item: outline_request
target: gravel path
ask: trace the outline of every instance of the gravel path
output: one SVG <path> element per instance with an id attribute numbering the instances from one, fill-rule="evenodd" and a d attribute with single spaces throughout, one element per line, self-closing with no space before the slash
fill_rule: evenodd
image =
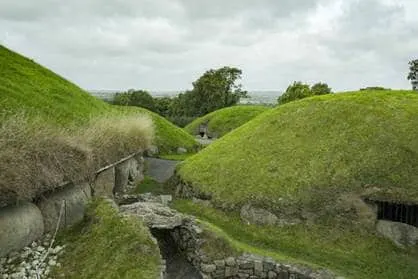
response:
<path id="1" fill-rule="evenodd" d="M 151 177 L 155 180 L 160 183 L 164 183 L 165 182 L 172 176 L 173 176 L 176 166 L 179 162 L 179 161 L 166 160 L 154 158 L 145 158 L 145 160 L 147 167 L 145 173 L 145 175 L 147 175 Z"/>

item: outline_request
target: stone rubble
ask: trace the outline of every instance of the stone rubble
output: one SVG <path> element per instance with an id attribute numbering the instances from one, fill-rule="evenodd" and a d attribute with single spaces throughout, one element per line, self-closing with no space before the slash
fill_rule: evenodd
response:
<path id="1" fill-rule="evenodd" d="M 61 246 L 57 246 L 49 248 L 52 238 L 50 234 L 46 234 L 43 238 L 33 243 L 19 252 L 13 252 L 4 258 L 0 258 L 0 279 L 51 279 L 49 275 L 53 267 L 60 267 L 59 258 L 64 251 L 65 245 Z"/>

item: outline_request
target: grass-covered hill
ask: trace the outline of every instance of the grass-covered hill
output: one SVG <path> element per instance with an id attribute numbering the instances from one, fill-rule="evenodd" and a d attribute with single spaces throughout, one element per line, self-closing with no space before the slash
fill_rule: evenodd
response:
<path id="1" fill-rule="evenodd" d="M 410 91 L 361 91 L 314 97 L 279 106 L 245 124 L 182 163 L 177 170 L 181 179 L 212 198 L 212 204 L 223 211 L 204 207 L 191 202 L 179 202 L 177 208 L 184 212 L 190 213 L 223 229 L 231 238 L 259 248 L 274 257 L 307 262 L 329 268 L 348 278 L 411 278 L 411 274 L 418 274 L 418 252 L 417 248 L 399 249 L 376 232 L 370 210 L 361 202 L 362 198 L 372 197 L 384 200 L 418 202 L 418 94 Z M 240 220 L 240 208 L 247 203 L 274 213 L 282 220 L 301 221 L 295 225 L 280 227 L 257 227 L 245 224 Z"/>
<path id="2" fill-rule="evenodd" d="M 51 124 L 74 125 L 78 126 L 87 122 L 93 117 L 104 115 L 118 114 L 121 111 L 129 111 L 130 114 L 141 114 L 146 113 L 150 115 L 155 125 L 156 131 L 156 142 L 162 151 L 174 150 L 178 147 L 192 148 L 195 144 L 194 139 L 189 135 L 179 128 L 167 121 L 162 117 L 156 114 L 143 109 L 121 109 L 113 107 L 98 99 L 92 96 L 82 89 L 77 86 L 31 60 L 0 45 L 0 115 L 9 114 L 23 111 L 29 116 L 34 115 L 39 116 Z"/>
<path id="3" fill-rule="evenodd" d="M 134 108 L 122 108 L 110 105 L 90 95 L 80 88 L 38 64 L 0 45 L 0 206 L 14 203 L 20 200 L 30 200 L 45 191 L 54 189 L 65 179 L 75 181 L 83 180 L 95 170 L 126 155 L 146 149 L 153 145 L 157 145 L 161 153 L 170 153 L 181 147 L 191 150 L 195 147 L 196 143 L 193 137 L 158 115 L 144 109 Z"/>
<path id="4" fill-rule="evenodd" d="M 186 131 L 192 135 L 197 135 L 199 132 L 199 126 L 202 124 L 206 124 L 208 128 L 208 134 L 217 137 L 221 137 L 233 130 L 244 124 L 270 108 L 262 106 L 235 106 L 218 110 L 208 114 L 195 120 L 184 128 Z"/>
<path id="5" fill-rule="evenodd" d="M 232 132 L 197 155 L 190 158 L 180 167 L 179 172 L 183 179 L 192 183 L 203 191 L 211 193 L 216 200 L 233 204 L 241 204 L 248 201 L 281 208 L 281 201 L 296 203 L 301 207 L 319 210 L 326 204 L 346 192 L 362 195 L 368 193 L 368 187 L 377 187 L 372 194 L 382 197 L 387 196 L 396 200 L 418 201 L 418 128 L 418 94 L 411 92 L 386 91 L 380 92 L 347 93 L 306 99 L 277 107 Z"/>

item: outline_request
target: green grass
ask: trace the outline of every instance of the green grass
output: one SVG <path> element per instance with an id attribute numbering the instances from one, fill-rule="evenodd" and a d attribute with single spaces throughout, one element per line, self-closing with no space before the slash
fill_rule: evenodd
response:
<path id="1" fill-rule="evenodd" d="M 217 137 L 220 137 L 239 127 L 269 109 L 268 107 L 260 106 L 235 106 L 218 110 L 208 114 L 195 120 L 184 128 L 187 132 L 193 135 L 197 135 L 199 131 L 199 125 L 204 123 L 208 123 L 208 133 Z"/>
<path id="2" fill-rule="evenodd" d="M 214 202 L 232 207 L 241 205 L 249 201 L 282 214 L 301 214 L 303 210 L 319 214 L 335 210 L 335 201 L 343 195 L 349 193 L 358 196 L 367 195 L 403 201 L 418 201 L 418 101 L 418 94 L 408 91 L 375 92 L 339 94 L 310 98 L 280 106 L 265 113 L 237 129 L 180 164 L 178 170 L 181 178 L 202 191 L 212 194 Z"/>
<path id="3" fill-rule="evenodd" d="M 62 267 L 53 271 L 53 278 L 95 279 L 138 278 L 145 279 L 158 278 L 159 272 L 160 259 L 158 246 L 152 241 L 150 232 L 137 218 L 122 218 L 112 206 L 107 202 L 101 201 L 93 204 L 85 221 L 79 225 L 61 234 L 59 238 L 59 243 L 67 245 L 63 257 L 60 261 Z"/>
<path id="4" fill-rule="evenodd" d="M 167 160 L 178 161 L 183 161 L 192 156 L 196 154 L 194 153 L 188 153 L 184 154 L 168 154 L 159 156 L 159 158 Z"/>
<path id="5" fill-rule="evenodd" d="M 84 123 L 92 116 L 110 111 L 110 107 L 105 103 L 100 101 L 77 86 L 31 60 L 20 55 L 0 45 L 0 112 L 6 111 L 10 112 L 25 111 L 34 115 L 39 115 L 51 122 L 62 124 L 68 124 L 78 122 Z"/>
<path id="6" fill-rule="evenodd" d="M 227 240 L 236 251 L 243 251 L 271 257 L 280 262 L 298 263 L 317 268 L 321 267 L 329 269 L 338 274 L 353 279 L 383 279 L 402 278 L 406 279 L 413 278 L 413 274 L 418 274 L 418 247 L 407 249 L 399 249 L 389 241 L 373 234 L 365 232 L 360 232 L 339 227 L 325 227 L 318 225 L 299 225 L 281 228 L 271 227 L 262 227 L 243 224 L 240 220 L 238 214 L 232 213 L 227 213 L 211 208 L 198 205 L 190 201 L 175 201 L 174 207 L 181 212 L 194 215 L 205 225 L 209 227 L 221 237 Z"/>
<path id="7" fill-rule="evenodd" d="M 82 89 L 65 79 L 31 60 L 16 53 L 0 45 L 0 119 L 8 118 L 23 111 L 27 115 L 40 117 L 50 124 L 68 127 L 78 127 L 87 123 L 93 117 L 108 116 L 114 114 L 126 113 L 133 115 L 147 114 L 151 116 L 155 126 L 155 143 L 162 153 L 173 153 L 179 147 L 184 147 L 193 152 L 196 145 L 194 138 L 162 117 L 145 109 L 135 108 L 129 109 L 114 107 L 92 96 Z"/>
<path id="8" fill-rule="evenodd" d="M 135 194 L 152 193 L 156 195 L 163 194 L 165 193 L 164 184 L 158 182 L 151 177 L 147 176 L 145 176 L 143 181 L 142 181 L 137 184 L 134 192 Z"/>

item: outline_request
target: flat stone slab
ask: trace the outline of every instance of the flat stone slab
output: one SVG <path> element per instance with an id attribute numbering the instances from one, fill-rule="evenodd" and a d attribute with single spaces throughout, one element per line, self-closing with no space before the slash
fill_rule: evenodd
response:
<path id="1" fill-rule="evenodd" d="M 182 225 L 188 218 L 182 214 L 160 203 L 154 202 L 139 202 L 131 204 L 121 206 L 120 210 L 123 215 L 127 215 L 136 217 L 141 219 L 147 226 L 151 228 L 162 229 L 172 229 Z"/>

